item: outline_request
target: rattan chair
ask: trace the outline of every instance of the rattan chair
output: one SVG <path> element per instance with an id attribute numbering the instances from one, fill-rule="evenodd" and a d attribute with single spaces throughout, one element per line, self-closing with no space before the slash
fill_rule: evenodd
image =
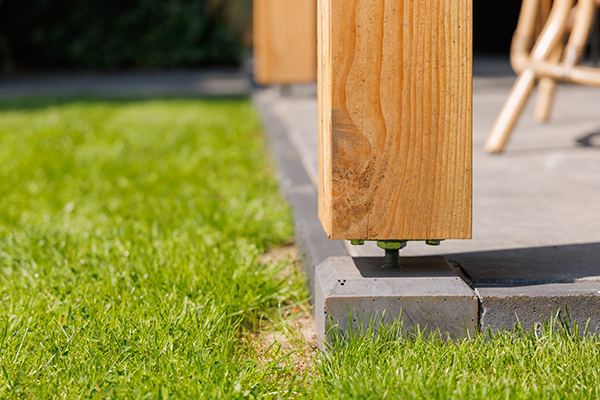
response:
<path id="1" fill-rule="evenodd" d="M 523 0 L 517 28 L 513 37 L 511 49 L 511 64 L 518 76 L 510 94 L 506 101 L 485 144 L 485 150 L 490 153 L 501 152 L 537 80 L 539 80 L 538 97 L 535 109 L 535 118 L 541 122 L 548 120 L 557 80 L 583 84 L 600 86 L 600 68 L 581 67 L 578 63 L 587 44 L 597 8 L 600 7 L 600 0 L 578 0 L 575 5 L 575 0 L 556 0 L 552 3 L 548 0 Z"/>

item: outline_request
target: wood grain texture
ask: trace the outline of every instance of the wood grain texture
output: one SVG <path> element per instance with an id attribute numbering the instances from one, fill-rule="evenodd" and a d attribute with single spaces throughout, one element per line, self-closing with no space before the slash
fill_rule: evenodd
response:
<path id="1" fill-rule="evenodd" d="M 261 84 L 286 84 L 312 82 L 316 80 L 317 61 L 316 0 L 254 0 L 253 23 L 254 58 L 255 62 L 254 71 L 256 81 Z"/>
<path id="2" fill-rule="evenodd" d="M 466 0 L 319 0 L 319 156 L 320 177 L 319 188 L 319 217 L 330 239 L 466 239 L 471 237 L 472 99 L 472 1 Z"/>

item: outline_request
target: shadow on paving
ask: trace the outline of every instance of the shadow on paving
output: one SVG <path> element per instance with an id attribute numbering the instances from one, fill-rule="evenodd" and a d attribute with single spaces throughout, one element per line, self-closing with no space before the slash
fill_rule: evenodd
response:
<path id="1" fill-rule="evenodd" d="M 600 243 L 584 243 L 586 244 L 564 245 L 493 251 L 451 254 L 448 258 L 458 261 L 466 274 L 472 281 L 474 285 L 492 285 L 500 287 L 506 287 L 560 283 L 583 283 L 600 282 Z"/>
<path id="2" fill-rule="evenodd" d="M 403 268 L 387 268 L 383 267 L 384 257 L 354 257 L 353 260 L 362 278 L 425 278 L 448 277 L 455 277 L 455 274 L 443 260 L 442 256 L 430 256 L 429 260 L 438 259 L 438 261 L 431 262 L 426 268 L 422 268 L 422 257 L 402 257 L 400 263 Z"/>

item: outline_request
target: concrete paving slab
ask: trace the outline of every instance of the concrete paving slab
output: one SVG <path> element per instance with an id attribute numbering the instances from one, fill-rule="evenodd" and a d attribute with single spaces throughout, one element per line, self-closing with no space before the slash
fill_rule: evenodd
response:
<path id="1" fill-rule="evenodd" d="M 333 326 L 345 332 L 349 332 L 352 325 L 354 332 L 365 332 L 369 323 L 379 324 L 383 322 L 389 324 L 402 319 L 404 331 L 410 331 L 418 327 L 422 330 L 432 330 L 439 329 L 442 333 L 457 337 L 469 331 L 473 332 L 477 329 L 479 312 L 478 300 L 474 293 L 454 272 L 444 257 L 411 257 L 402 259 L 402 268 L 394 269 L 385 269 L 381 267 L 384 261 L 382 257 L 353 258 L 349 257 L 330 257 L 317 267 L 315 273 L 315 303 L 314 313 L 318 337 L 321 343 L 327 339 L 326 332 Z"/>

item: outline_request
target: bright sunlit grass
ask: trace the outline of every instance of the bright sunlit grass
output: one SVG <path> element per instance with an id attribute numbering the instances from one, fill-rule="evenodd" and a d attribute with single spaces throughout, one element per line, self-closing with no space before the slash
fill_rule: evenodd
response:
<path id="1" fill-rule="evenodd" d="M 361 337 L 354 337 L 349 340 L 337 340 L 331 352 L 321 354 L 320 362 L 316 364 L 320 381 L 313 388 L 315 397 L 337 399 L 547 399 L 600 399 L 600 344 L 597 337 L 583 336 L 584 327 L 568 324 L 566 320 L 555 319 L 539 326 L 531 331 L 515 330 L 510 332 L 478 334 L 474 337 L 455 340 L 444 340 L 438 335 L 432 337 L 419 332 L 406 335 L 398 335 L 399 326 L 382 327 L 375 336 L 373 328 Z"/>

